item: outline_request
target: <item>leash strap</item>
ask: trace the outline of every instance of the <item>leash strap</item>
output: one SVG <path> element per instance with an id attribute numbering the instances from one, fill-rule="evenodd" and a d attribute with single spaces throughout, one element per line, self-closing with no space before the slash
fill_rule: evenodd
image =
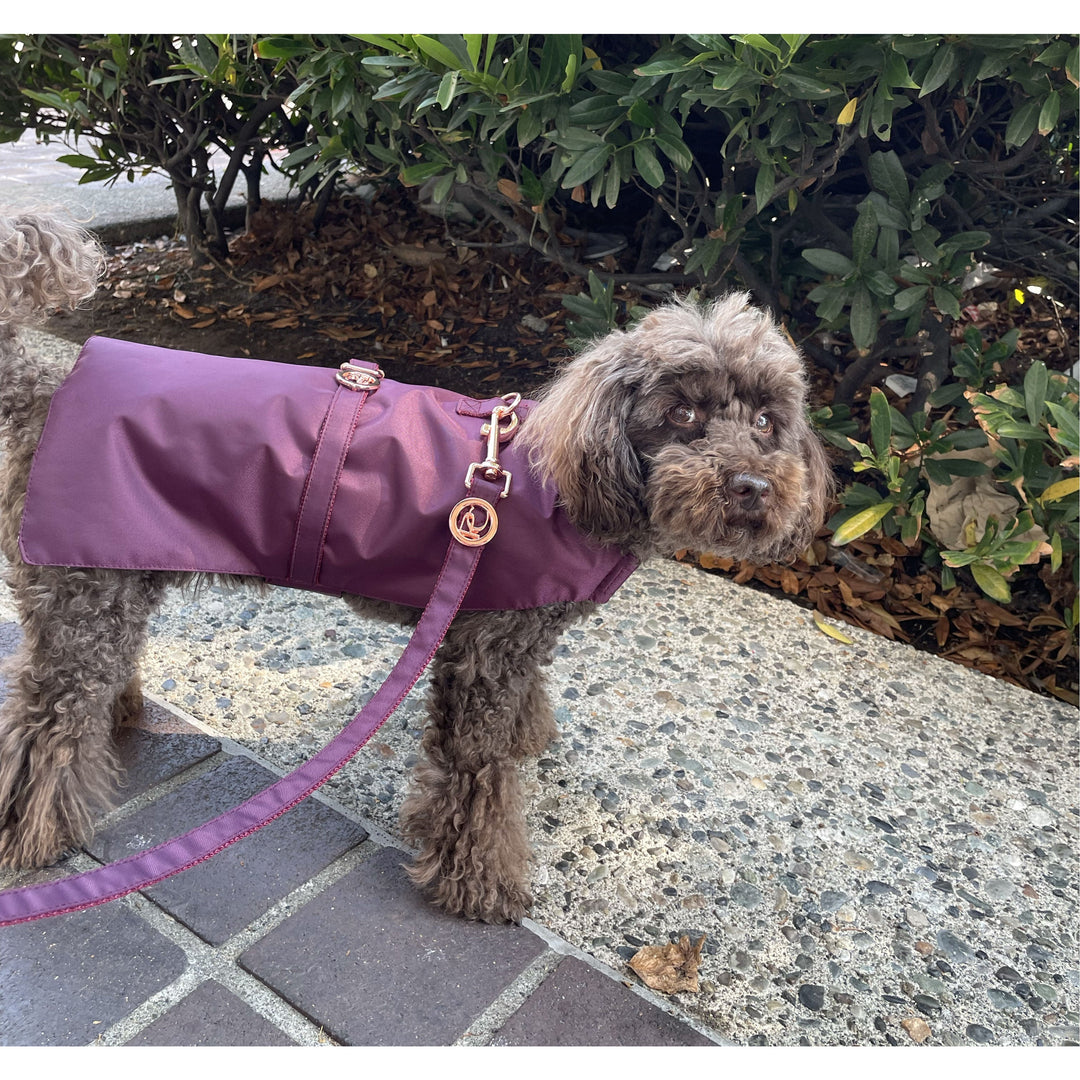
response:
<path id="1" fill-rule="evenodd" d="M 0 927 L 83 910 L 149 887 L 206 860 L 278 818 L 318 789 L 357 753 L 399 705 L 431 661 L 461 606 L 487 542 L 494 536 L 498 521 L 491 503 L 472 495 L 473 467 L 465 481 L 471 497 L 459 503 L 449 516 L 452 538 L 430 599 L 409 641 L 387 679 L 350 723 L 311 759 L 252 798 L 183 835 L 113 863 L 61 879 L 0 892 Z M 506 482 L 499 499 L 509 490 L 508 474 L 497 464 L 499 434 L 507 438 L 512 427 L 500 428 L 500 419 L 512 417 L 513 406 L 497 406 L 484 432 L 488 437 L 488 457 L 476 466 L 485 480 Z"/>
<path id="2" fill-rule="evenodd" d="M 275 820 L 315 791 L 346 764 L 364 745 L 394 711 L 425 670 L 455 617 L 484 548 L 469 548 L 452 539 L 433 594 L 409 642 L 385 682 L 365 706 L 340 733 L 307 762 L 245 802 L 185 834 L 111 864 L 66 878 L 0 892 L 0 927 L 75 912 L 114 900 L 195 866 Z"/>

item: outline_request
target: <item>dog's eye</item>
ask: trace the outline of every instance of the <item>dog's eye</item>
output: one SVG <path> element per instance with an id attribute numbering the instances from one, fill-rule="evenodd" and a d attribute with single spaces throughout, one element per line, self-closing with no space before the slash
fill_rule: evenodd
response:
<path id="1" fill-rule="evenodd" d="M 680 404 L 675 406 L 668 410 L 667 415 L 668 420 L 678 426 L 689 426 L 693 425 L 697 422 L 698 418 L 696 410 L 691 406 L 684 404 Z"/>
<path id="2" fill-rule="evenodd" d="M 767 413 L 762 412 L 758 414 L 754 422 L 754 429 L 761 434 L 770 434 L 773 429 L 773 421 Z"/>

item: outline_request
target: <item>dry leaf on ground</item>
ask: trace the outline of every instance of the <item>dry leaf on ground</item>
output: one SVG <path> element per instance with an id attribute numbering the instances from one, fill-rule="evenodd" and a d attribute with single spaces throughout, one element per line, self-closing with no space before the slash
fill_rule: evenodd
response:
<path id="1" fill-rule="evenodd" d="M 646 946 L 640 949 L 629 962 L 629 966 L 637 973 L 644 983 L 652 989 L 667 993 L 685 991 L 698 993 L 698 968 L 705 939 L 704 934 L 696 943 L 691 944 L 689 937 L 684 934 L 677 943 L 671 943 L 661 946 Z"/>

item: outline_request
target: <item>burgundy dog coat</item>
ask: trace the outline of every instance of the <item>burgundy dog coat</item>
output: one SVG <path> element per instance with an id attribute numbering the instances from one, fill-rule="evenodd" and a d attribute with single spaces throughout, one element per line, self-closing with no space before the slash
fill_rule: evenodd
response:
<path id="1" fill-rule="evenodd" d="M 486 456 L 481 426 L 501 399 L 478 401 L 434 387 L 402 384 L 385 378 L 370 394 L 341 386 L 333 369 L 219 357 L 96 337 L 85 343 L 76 366 L 54 396 L 31 471 L 20 537 L 21 555 L 27 564 L 249 574 L 277 584 L 424 607 L 447 548 L 450 511 L 463 496 L 467 467 Z M 563 601 L 606 601 L 638 565 L 633 557 L 591 541 L 572 525 L 550 489 L 541 488 L 512 440 L 500 448 L 499 462 L 513 477 L 509 498 L 498 503 L 499 526 L 462 606 L 474 610 L 523 609 Z M 517 407 L 524 419 L 532 402 Z"/>

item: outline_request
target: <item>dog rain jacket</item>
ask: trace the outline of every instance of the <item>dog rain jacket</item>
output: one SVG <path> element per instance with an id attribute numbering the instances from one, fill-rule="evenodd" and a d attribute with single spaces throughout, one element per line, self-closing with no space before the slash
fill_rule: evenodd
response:
<path id="1" fill-rule="evenodd" d="M 422 608 L 429 597 L 446 550 L 450 511 L 464 495 L 466 469 L 485 455 L 481 427 L 501 398 L 480 402 L 439 388 L 373 380 L 376 389 L 366 393 L 338 384 L 334 369 L 214 356 L 96 337 L 86 343 L 72 372 L 54 395 L 32 466 L 20 534 L 21 557 L 30 565 L 208 572 L 256 576 L 268 582 L 336 594 L 350 594 Z M 462 608 L 469 610 L 524 609 L 562 601 L 606 601 L 638 565 L 634 557 L 596 543 L 576 529 L 556 502 L 556 492 L 541 487 L 512 440 L 500 449 L 500 463 L 513 477 L 509 498 L 499 504 L 499 530 L 479 566 Z M 532 403 L 523 401 L 516 411 L 524 419 Z"/>

